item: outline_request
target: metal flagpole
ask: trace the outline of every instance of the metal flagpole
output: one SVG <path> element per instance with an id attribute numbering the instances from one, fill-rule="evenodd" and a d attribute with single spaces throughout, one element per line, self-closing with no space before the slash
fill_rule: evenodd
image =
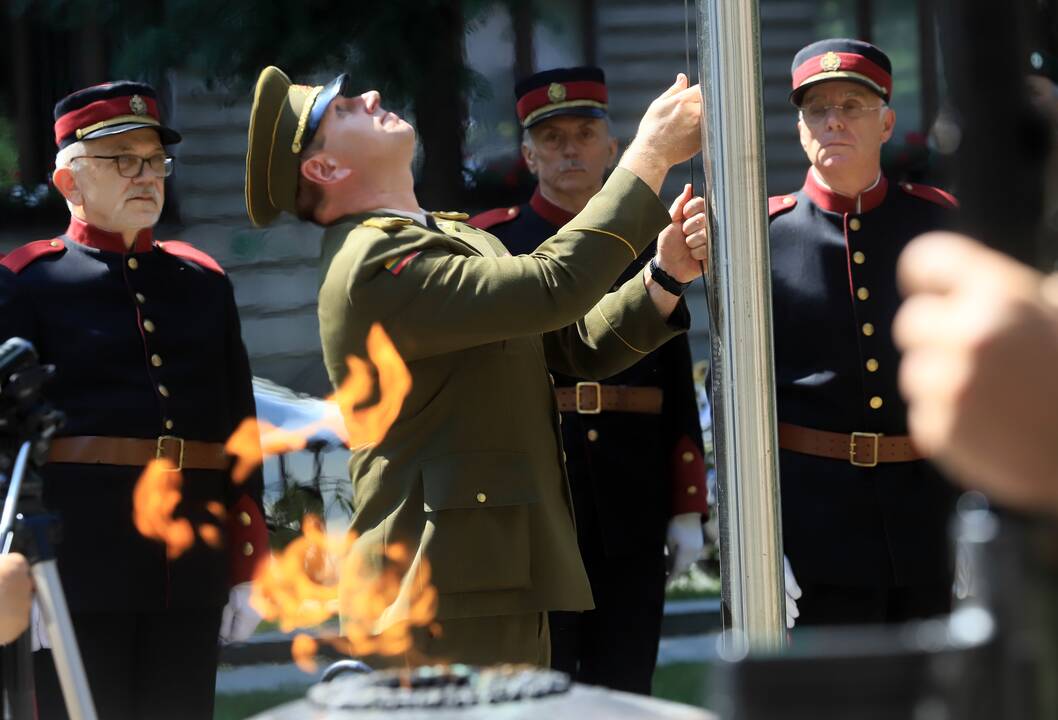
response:
<path id="1" fill-rule="evenodd" d="M 771 300 L 765 180 L 758 0 L 706 0 L 698 5 L 698 61 L 707 115 L 703 128 L 703 155 L 712 234 L 709 295 L 712 318 L 712 385 L 713 431 L 717 462 L 723 599 L 729 612 L 730 627 L 741 632 L 751 651 L 781 648 L 785 637 L 785 604 L 772 341 Z"/>

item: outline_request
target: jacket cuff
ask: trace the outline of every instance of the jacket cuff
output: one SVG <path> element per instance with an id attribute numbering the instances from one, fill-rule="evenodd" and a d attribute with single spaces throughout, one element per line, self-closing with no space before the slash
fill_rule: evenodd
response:
<path id="1" fill-rule="evenodd" d="M 701 513 L 704 521 L 708 516 L 709 510 L 707 500 L 706 477 L 706 467 L 704 458 L 695 443 L 688 436 L 682 435 L 674 447 L 672 461 L 672 502 L 671 516 L 694 512 Z"/>
<path id="2" fill-rule="evenodd" d="M 227 530 L 230 577 L 230 585 L 234 586 L 252 580 L 257 568 L 269 555 L 268 535 L 264 518 L 258 505 L 245 493 L 228 511 Z"/>

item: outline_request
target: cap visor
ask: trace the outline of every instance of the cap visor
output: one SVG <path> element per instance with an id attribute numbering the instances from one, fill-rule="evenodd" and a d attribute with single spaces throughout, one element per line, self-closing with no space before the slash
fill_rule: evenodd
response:
<path id="1" fill-rule="evenodd" d="M 575 116 L 599 118 L 603 118 L 607 116 L 607 112 L 601 108 L 589 107 L 573 107 L 569 108 L 558 108 L 543 114 L 536 118 L 529 124 L 525 126 L 526 130 L 549 118 L 559 116 Z"/>
<path id="2" fill-rule="evenodd" d="M 884 92 L 880 92 L 879 86 L 872 81 L 858 74 L 840 71 L 829 73 L 822 73 L 806 81 L 790 93 L 789 100 L 794 106 L 800 106 L 803 96 L 808 89 L 816 85 L 827 82 L 840 81 L 850 82 L 862 85 L 878 96 L 884 101 L 888 103 L 888 98 Z"/>
<path id="3" fill-rule="evenodd" d="M 97 139 L 98 138 L 120 134 L 144 128 L 155 130 L 158 134 L 163 145 L 169 145 L 178 144 L 182 139 L 181 135 L 174 130 L 160 125 L 145 123 L 123 123 L 96 130 L 83 136 L 81 140 Z"/>

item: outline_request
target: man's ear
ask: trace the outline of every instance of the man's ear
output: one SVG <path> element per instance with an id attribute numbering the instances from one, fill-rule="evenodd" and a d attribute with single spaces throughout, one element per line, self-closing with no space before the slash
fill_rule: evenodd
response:
<path id="1" fill-rule="evenodd" d="M 534 149 L 530 143 L 523 141 L 521 145 L 521 151 L 523 159 L 530 173 L 535 176 L 537 175 L 537 168 Z"/>
<path id="2" fill-rule="evenodd" d="M 55 186 L 67 201 L 76 206 L 82 206 L 84 203 L 84 197 L 79 187 L 74 173 L 72 169 L 68 167 L 61 167 L 56 169 L 53 173 L 52 179 Z"/>
<path id="3" fill-rule="evenodd" d="M 607 168 L 612 169 L 616 165 L 619 144 L 617 139 L 611 136 L 609 139 L 609 150 Z"/>
<path id="4" fill-rule="evenodd" d="M 883 143 L 887 142 L 892 136 L 895 126 L 895 112 L 890 108 L 886 108 L 883 120 L 883 129 L 881 139 Z"/>
<path id="5" fill-rule="evenodd" d="M 340 166 L 335 158 L 325 153 L 317 153 L 301 163 L 300 170 L 303 177 L 316 184 L 323 185 L 334 184 L 345 180 L 352 175 L 352 169 Z"/>

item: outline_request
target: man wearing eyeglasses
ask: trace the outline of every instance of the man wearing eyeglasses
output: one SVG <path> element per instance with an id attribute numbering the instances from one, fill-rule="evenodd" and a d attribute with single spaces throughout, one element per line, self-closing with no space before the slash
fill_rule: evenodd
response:
<path id="1" fill-rule="evenodd" d="M 43 473 L 45 505 L 62 521 L 62 540 L 56 546 L 57 563 L 99 717 L 212 718 L 218 641 L 246 640 L 260 619 L 248 605 L 249 584 L 256 561 L 267 556 L 267 540 L 261 509 L 261 478 L 257 474 L 238 487 L 231 481 L 224 443 L 242 420 L 255 414 L 250 371 L 230 281 L 213 258 L 185 243 L 155 241 L 152 231 L 164 204 L 164 180 L 173 168 L 164 146 L 180 142 L 180 134 L 162 124 L 154 89 L 141 83 L 113 82 L 74 92 L 55 105 L 56 168 L 52 179 L 70 208 L 70 223 L 64 235 L 23 245 L 0 261 L 0 339 L 18 335 L 34 343 L 43 361 L 56 365 L 56 377 L 44 388 L 49 400 L 66 414 L 66 423 L 52 443 Z M 165 545 L 140 535 L 133 522 L 133 489 L 146 464 L 160 456 L 181 470 L 183 497 L 175 513 L 195 528 L 195 544 L 176 558 L 167 557 Z M 34 666 L 39 718 L 67 716 L 42 621 L 34 612 Z"/>
<path id="2" fill-rule="evenodd" d="M 912 238 L 927 231 L 951 226 L 956 200 L 940 189 L 889 180 L 880 169 L 881 146 L 891 137 L 896 119 L 888 104 L 892 90 L 891 62 L 881 50 L 865 42 L 833 38 L 806 46 L 793 58 L 791 102 L 799 108 L 798 132 L 811 166 L 801 191 L 769 198 L 772 287 L 784 537 L 788 595 L 797 602 L 788 602 L 788 624 L 823 624 L 888 623 L 941 614 L 950 608 L 952 569 L 947 540 L 948 519 L 955 493 L 910 441 L 906 424 L 907 411 L 897 388 L 898 354 L 889 331 L 899 302 L 895 273 L 897 255 Z"/>

